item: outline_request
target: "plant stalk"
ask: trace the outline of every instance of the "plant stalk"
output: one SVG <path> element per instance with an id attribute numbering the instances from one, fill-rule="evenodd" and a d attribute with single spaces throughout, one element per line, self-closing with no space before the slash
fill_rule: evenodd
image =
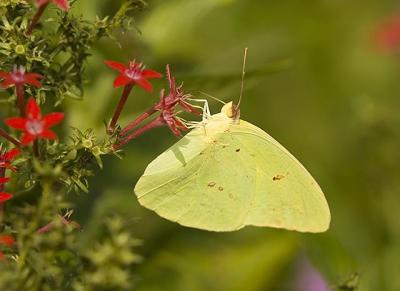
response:
<path id="1" fill-rule="evenodd" d="M 25 116 L 24 103 L 24 85 L 22 84 L 16 84 L 16 88 L 17 104 L 18 107 L 20 112 L 20 116 L 23 117 Z"/>
<path id="2" fill-rule="evenodd" d="M 116 150 L 120 149 L 120 148 L 131 140 L 138 137 L 139 136 L 147 131 L 152 129 L 163 125 L 164 124 L 161 117 L 159 117 L 151 121 L 142 127 L 133 132 L 133 133 L 129 135 L 120 142 L 114 145 L 114 150 Z"/>
<path id="3" fill-rule="evenodd" d="M 48 2 L 44 4 L 40 6 L 39 6 L 28 27 L 26 31 L 26 35 L 31 35 L 34 29 L 39 21 L 45 10 L 49 4 L 49 2 Z"/>
<path id="4" fill-rule="evenodd" d="M 0 128 L 0 136 L 4 137 L 6 139 L 15 145 L 15 146 L 20 147 L 21 147 L 21 143 L 17 140 L 11 136 L 4 130 Z"/>
<path id="5" fill-rule="evenodd" d="M 109 134 L 113 134 L 117 123 L 123 108 L 132 89 L 133 88 L 133 84 L 129 84 L 125 86 L 122 94 L 120 99 L 113 116 L 111 121 L 108 127 L 107 132 Z"/>
<path id="6" fill-rule="evenodd" d="M 144 120 L 153 114 L 157 111 L 153 106 L 152 108 L 148 110 L 140 115 L 133 121 L 127 125 L 127 126 L 122 129 L 119 135 L 121 137 L 125 135 L 130 131 L 132 130 L 139 124 Z"/>

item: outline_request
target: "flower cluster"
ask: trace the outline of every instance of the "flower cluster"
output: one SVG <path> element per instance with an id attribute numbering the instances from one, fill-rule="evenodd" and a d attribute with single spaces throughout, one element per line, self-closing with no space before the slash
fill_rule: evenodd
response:
<path id="1" fill-rule="evenodd" d="M 13 197 L 13 195 L 9 193 L 4 191 L 4 186 L 10 179 L 9 177 L 5 177 L 6 171 L 8 169 L 15 172 L 16 168 L 12 165 L 13 160 L 20 154 L 20 150 L 16 149 L 11 149 L 13 150 L 3 152 L 1 146 L 0 149 L 0 202 L 1 208 L 3 207 L 3 203 L 9 200 Z"/>
<path id="2" fill-rule="evenodd" d="M 121 97 L 111 121 L 108 127 L 108 133 L 113 134 L 123 108 L 130 93 L 134 85 L 136 84 L 141 87 L 146 91 L 150 92 L 154 89 L 148 79 L 155 78 L 159 78 L 163 76 L 156 71 L 150 70 L 144 68 L 142 63 L 138 63 L 134 60 L 129 62 L 128 66 L 118 62 L 112 61 L 105 61 L 106 65 L 113 69 L 118 71 L 119 73 L 114 82 L 114 88 L 125 86 Z"/>
<path id="3" fill-rule="evenodd" d="M 176 115 L 180 112 L 176 110 L 178 104 L 184 111 L 199 115 L 200 113 L 195 107 L 188 102 L 191 96 L 190 94 L 185 94 L 183 90 L 183 85 L 177 86 L 175 78 L 172 75 L 169 65 L 165 66 L 169 85 L 169 91 L 167 95 L 164 89 L 160 91 L 160 101 L 153 106 L 148 110 L 139 116 L 120 131 L 118 135 L 118 141 L 114 146 L 115 151 L 120 148 L 131 140 L 151 129 L 165 125 L 167 125 L 176 136 L 180 136 L 182 131 L 188 130 L 188 128 L 182 120 Z M 152 92 L 152 84 L 146 79 L 155 78 L 160 78 L 161 74 L 155 71 L 143 69 L 142 63 L 130 62 L 128 67 L 120 63 L 112 61 L 106 61 L 106 64 L 113 69 L 117 70 L 121 74 L 114 80 L 114 87 L 126 86 L 115 113 L 109 126 L 109 133 L 113 133 L 118 119 L 124 105 L 129 94 L 133 84 L 137 84 L 147 91 Z M 153 120 L 138 129 L 134 130 L 140 123 L 157 112 L 159 112 L 159 116 Z"/>

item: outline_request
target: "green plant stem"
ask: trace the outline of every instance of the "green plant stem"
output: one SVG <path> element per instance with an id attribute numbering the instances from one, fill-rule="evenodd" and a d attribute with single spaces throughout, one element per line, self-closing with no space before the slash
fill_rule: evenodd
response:
<path id="1" fill-rule="evenodd" d="M 38 140 L 35 140 L 33 143 L 33 153 L 35 157 L 39 158 L 40 152 L 39 154 L 39 149 Z"/>
<path id="2" fill-rule="evenodd" d="M 40 5 L 36 12 L 32 19 L 32 20 L 26 31 L 26 35 L 31 35 L 33 31 L 41 17 L 49 3 L 48 1 L 47 3 Z"/>
<path id="3" fill-rule="evenodd" d="M 31 242 L 31 238 L 37 231 L 39 229 L 41 220 L 50 202 L 50 198 L 52 186 L 52 183 L 46 180 L 47 181 L 42 181 L 42 189 L 43 189 L 42 193 L 37 210 L 33 219 L 29 225 L 29 230 L 24 234 L 30 237 L 25 242 Z M 24 266 L 28 255 L 28 253 L 30 250 L 30 246 L 28 245 L 24 248 L 22 248 L 17 263 L 21 271 Z"/>
<path id="4" fill-rule="evenodd" d="M 120 99 L 113 116 L 111 121 L 108 127 L 107 132 L 109 134 L 113 134 L 115 130 L 115 128 L 121 113 L 124 106 L 131 91 L 133 87 L 133 85 L 131 84 L 129 84 L 125 86 L 122 94 Z"/>

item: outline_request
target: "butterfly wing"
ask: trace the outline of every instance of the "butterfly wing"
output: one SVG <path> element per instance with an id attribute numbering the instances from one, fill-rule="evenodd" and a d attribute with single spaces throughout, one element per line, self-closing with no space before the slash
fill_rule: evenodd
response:
<path id="1" fill-rule="evenodd" d="M 247 225 L 266 226 L 312 232 L 319 232 L 328 229 L 330 217 L 328 206 L 320 188 L 311 176 L 297 160 L 277 142 L 262 130 L 244 121 L 237 124 L 210 121 L 205 128 L 200 127 L 192 131 L 151 163 L 135 187 L 135 192 L 142 205 L 156 212 L 161 216 L 186 226 L 215 231 L 234 231 Z"/>

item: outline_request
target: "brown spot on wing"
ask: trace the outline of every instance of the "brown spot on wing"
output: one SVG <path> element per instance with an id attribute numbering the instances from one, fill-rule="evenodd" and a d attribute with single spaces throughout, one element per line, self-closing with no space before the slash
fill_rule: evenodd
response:
<path id="1" fill-rule="evenodd" d="M 216 184 L 216 182 L 209 182 L 208 185 L 208 187 L 214 187 Z"/>
<path id="2" fill-rule="evenodd" d="M 236 149 L 236 152 L 239 152 L 240 150 L 240 148 Z"/>
<path id="3" fill-rule="evenodd" d="M 278 181 L 283 179 L 284 177 L 285 179 L 285 176 L 280 174 L 277 175 L 272 178 L 273 181 Z"/>

